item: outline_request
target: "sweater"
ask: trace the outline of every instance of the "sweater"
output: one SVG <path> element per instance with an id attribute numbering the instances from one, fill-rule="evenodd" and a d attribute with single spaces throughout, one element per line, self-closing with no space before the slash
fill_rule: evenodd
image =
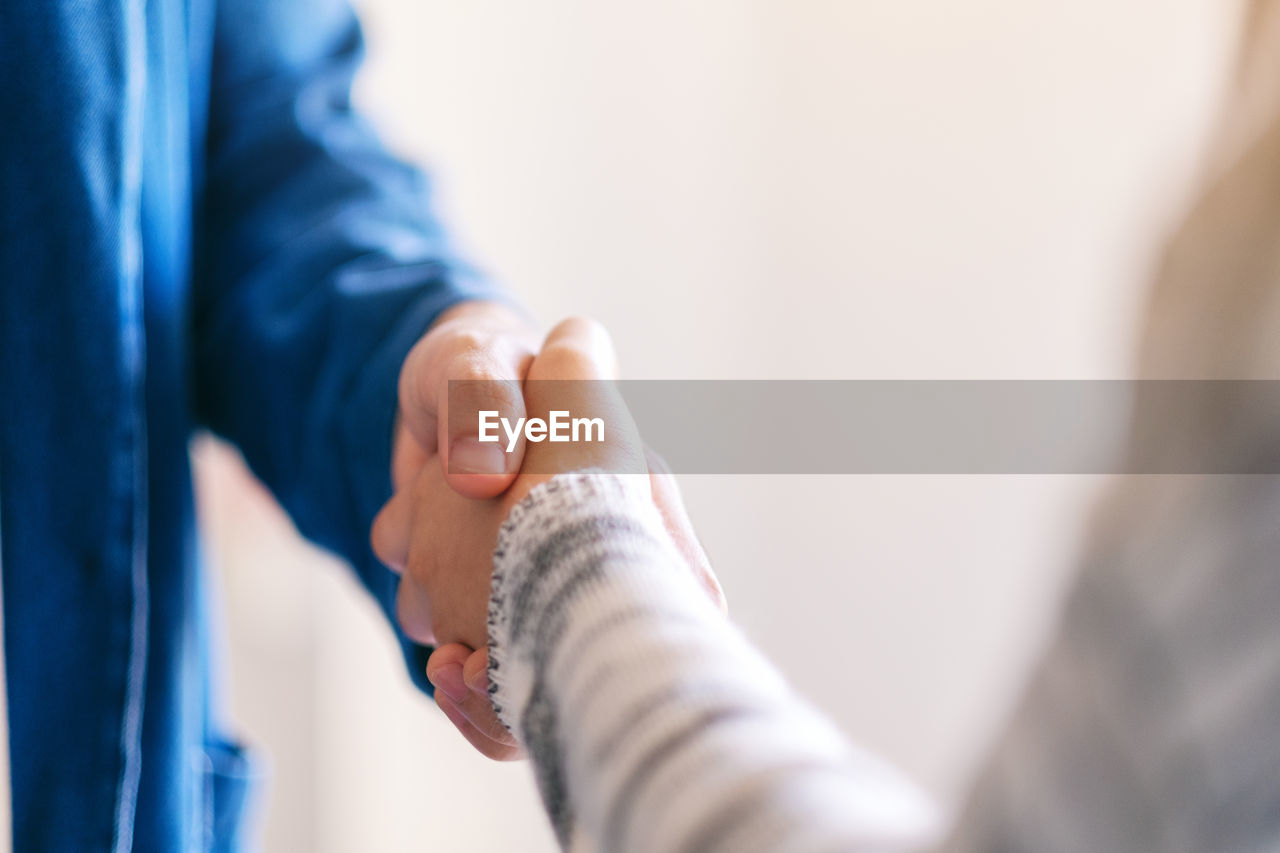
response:
<path id="1" fill-rule="evenodd" d="M 500 719 L 519 737 L 532 759 L 541 795 L 562 845 L 574 850 L 643 851 L 866 850 L 907 849 L 928 840 L 936 822 L 928 800 L 891 767 L 850 745 L 827 720 L 795 696 L 778 673 L 716 608 L 677 552 L 647 491 L 648 478 L 592 472 L 560 475 L 534 489 L 511 513 L 501 529 L 495 553 L 489 615 L 491 692 Z"/>
<path id="2" fill-rule="evenodd" d="M 1065 607 L 1059 632 L 1030 679 L 1028 690 L 946 838 L 930 802 L 889 766 L 853 746 L 801 699 L 714 606 L 674 548 L 641 478 L 578 471 L 543 483 L 514 508 L 499 532 L 489 612 L 491 693 L 500 718 L 528 749 L 547 812 L 566 849 L 612 851 L 898 851 L 935 849 L 958 853 L 1027 850 L 1049 853 L 1188 853 L 1274 849 L 1280 840 L 1280 744 L 1274 720 L 1280 707 L 1279 576 L 1273 567 L 1280 546 L 1280 477 L 1139 478 L 1114 490 L 1088 560 Z"/>

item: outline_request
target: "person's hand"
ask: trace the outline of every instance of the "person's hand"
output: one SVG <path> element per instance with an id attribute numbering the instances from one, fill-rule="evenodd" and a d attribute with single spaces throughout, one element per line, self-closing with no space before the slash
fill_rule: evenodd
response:
<path id="1" fill-rule="evenodd" d="M 519 469 L 523 442 L 508 455 L 495 445 L 478 442 L 477 416 L 450 409 L 497 410 L 510 419 L 524 416 L 522 385 L 538 342 L 530 323 L 510 308 L 497 302 L 464 302 L 443 312 L 408 354 L 402 366 L 398 384 L 399 401 L 392 455 L 393 496 L 376 517 L 371 538 L 375 553 L 394 570 L 404 570 L 414 505 L 408 496 L 423 471 L 434 470 L 460 495 L 490 497 L 506 491 Z M 451 394 L 451 382 L 465 385 L 460 393 Z"/>
<path id="2" fill-rule="evenodd" d="M 662 461 L 642 448 L 624 405 L 609 382 L 546 382 L 542 380 L 605 380 L 613 378 L 616 369 L 609 337 L 594 323 L 572 319 L 555 328 L 528 370 L 525 406 L 530 416 L 546 418 L 551 407 L 570 408 L 576 415 L 601 416 L 609 426 L 605 442 L 530 443 L 523 461 L 525 470 L 506 493 L 496 500 L 463 500 L 450 487 L 441 459 L 420 468 L 380 513 L 373 531 L 373 547 L 383 561 L 404 573 L 397 608 L 402 625 L 410 636 L 426 644 L 439 640 L 450 644 L 437 650 L 428 665 L 428 676 L 437 686 L 437 702 L 459 729 L 482 753 L 497 758 L 515 757 L 514 743 L 492 711 L 484 685 L 488 587 L 497 529 L 511 507 L 539 483 L 560 472 L 594 467 L 619 472 L 651 472 L 651 490 L 678 546 L 713 598 L 723 606 L 723 597 Z"/>
<path id="3" fill-rule="evenodd" d="M 529 443 L 522 461 L 524 470 L 505 479 L 513 484 L 497 498 L 463 498 L 442 454 L 431 456 L 403 483 L 375 520 L 372 535 L 373 550 L 384 563 L 403 574 L 396 608 L 402 627 L 410 637 L 422 643 L 461 642 L 475 648 L 487 644 L 485 619 L 492 559 L 498 528 L 508 511 L 534 487 L 559 472 L 592 468 L 641 474 L 647 470 L 643 448 L 624 404 L 610 381 L 616 369 L 610 338 L 597 323 L 568 319 L 553 330 L 528 368 L 521 409 L 531 417 L 548 418 L 552 407 L 571 410 L 577 416 L 601 418 L 607 426 L 603 441 Z M 466 400 L 494 398 L 483 389 L 500 383 L 485 381 L 455 389 L 453 405 L 464 391 Z M 504 452 L 497 443 L 484 446 Z"/>
<path id="4" fill-rule="evenodd" d="M 493 708 L 489 693 L 487 647 L 473 651 L 471 647 L 458 643 L 439 646 L 428 659 L 426 670 L 427 678 L 435 688 L 435 702 L 463 737 L 482 755 L 495 760 L 508 761 L 523 758 L 524 754 L 515 736 L 502 724 Z M 650 450 L 647 454 L 650 471 L 650 482 L 653 498 L 680 553 L 712 598 L 725 611 L 727 607 L 721 588 L 687 514 L 674 478 L 661 458 Z"/>
<path id="5" fill-rule="evenodd" d="M 426 669 L 427 678 L 435 688 L 435 703 L 464 738 L 481 754 L 491 759 L 501 761 L 517 760 L 525 757 L 517 739 L 501 722 L 494 711 L 488 691 L 488 651 L 486 647 L 473 652 L 470 647 L 456 643 L 439 646 L 429 658 Z"/>
<path id="6" fill-rule="evenodd" d="M 495 445 L 478 442 L 476 412 L 494 409 L 513 421 L 525 414 L 521 384 L 531 364 L 538 338 L 529 321 L 499 302 L 464 302 L 444 312 L 412 349 L 402 365 L 398 385 L 399 407 L 392 459 L 392 481 L 397 492 L 406 487 L 429 460 L 442 459 L 447 483 L 460 494 L 472 497 L 491 497 L 506 491 L 521 466 L 523 441 L 509 454 Z M 465 381 L 465 386 L 450 396 L 450 381 Z M 450 412 L 450 403 L 462 411 Z"/>
<path id="7" fill-rule="evenodd" d="M 407 635 L 422 643 L 461 643 L 476 649 L 487 644 L 486 618 L 492 559 L 499 526 L 513 506 L 539 484 L 559 473 L 591 468 L 643 477 L 650 469 L 650 460 L 614 383 L 616 364 L 609 336 L 597 323 L 571 318 L 552 330 L 529 368 L 524 389 L 524 406 L 529 416 L 548 420 L 552 409 L 569 410 L 575 417 L 598 418 L 606 424 L 602 440 L 528 443 L 521 470 L 510 487 L 497 498 L 471 499 L 462 497 L 453 487 L 442 458 L 421 467 L 411 482 L 396 492 L 375 521 L 371 540 L 377 556 L 402 575 L 396 612 Z M 705 559 L 696 548 L 693 564 L 718 594 Z M 668 521 L 678 526 L 684 514 L 664 506 Z"/>

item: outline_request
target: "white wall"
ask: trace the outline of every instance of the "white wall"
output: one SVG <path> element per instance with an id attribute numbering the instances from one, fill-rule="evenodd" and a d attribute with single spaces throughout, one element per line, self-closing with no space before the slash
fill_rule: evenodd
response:
<path id="1" fill-rule="evenodd" d="M 399 148 L 436 166 L 444 204 L 476 253 L 547 321 L 569 312 L 594 314 L 613 330 L 627 376 L 698 378 L 1069 378 L 1121 376 L 1154 243 L 1183 194 L 1227 67 L 1238 6 L 1218 0 L 860 0 L 543 1 L 363 0 L 373 56 L 359 93 Z M 1081 510 L 1098 483 L 1084 477 L 684 477 L 690 508 L 726 586 L 735 616 L 795 682 L 859 740 L 896 760 L 941 796 L 955 797 L 1032 656 L 1075 550 Z M 277 778 L 264 831 L 267 851 L 550 850 L 526 767 L 496 767 L 470 754 L 439 715 L 407 688 L 385 631 L 339 569 L 293 543 L 223 450 L 201 448 L 202 498 L 228 594 L 235 704 L 248 736 L 273 750 Z"/>

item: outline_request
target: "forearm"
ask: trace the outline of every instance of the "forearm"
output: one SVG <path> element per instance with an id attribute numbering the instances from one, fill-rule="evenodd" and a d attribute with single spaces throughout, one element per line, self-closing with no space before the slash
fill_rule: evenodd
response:
<path id="1" fill-rule="evenodd" d="M 389 616 L 393 615 L 396 581 L 369 549 L 369 525 L 391 493 L 390 471 L 398 376 L 406 355 L 441 313 L 465 300 L 495 298 L 498 290 L 459 258 L 431 207 L 428 180 L 385 148 L 351 102 L 351 84 L 363 54 L 359 25 L 345 2 L 218 0 L 203 157 L 197 162 L 190 365 L 196 420 L 235 444 L 307 538 L 346 558 Z M 410 646 L 410 672 L 422 687 L 425 656 Z"/>
<path id="2" fill-rule="evenodd" d="M 828 723 L 799 701 L 778 675 L 716 609 L 676 553 L 640 480 L 593 474 L 564 475 L 536 490 L 512 512 L 499 537 L 490 610 L 491 678 L 500 715 L 525 744 L 535 764 L 544 799 L 563 843 L 574 833 L 593 846 L 610 850 L 912 849 L 928 837 L 930 812 L 916 792 L 886 767 L 852 749 Z"/>

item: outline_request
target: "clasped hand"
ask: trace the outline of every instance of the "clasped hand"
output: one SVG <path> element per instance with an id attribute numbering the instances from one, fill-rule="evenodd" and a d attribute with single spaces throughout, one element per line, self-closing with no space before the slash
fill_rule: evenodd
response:
<path id="1" fill-rule="evenodd" d="M 493 553 L 500 526 L 511 508 L 539 484 L 559 473 L 593 468 L 621 474 L 648 475 L 650 491 L 680 552 L 717 602 L 724 600 L 665 464 L 643 446 L 628 411 L 610 381 L 616 378 L 616 361 L 608 334 L 592 320 L 570 319 L 556 326 L 535 353 L 527 327 L 504 308 L 481 304 L 456 308 L 433 327 L 406 359 L 400 382 L 400 414 L 393 458 L 394 494 L 374 521 L 372 543 L 376 556 L 401 575 L 396 612 L 406 634 L 422 644 L 439 644 L 428 661 L 427 676 L 436 689 L 436 703 L 467 740 L 486 757 L 503 760 L 521 756 L 517 741 L 495 716 L 487 692 L 487 612 Z M 547 419 L 552 409 L 570 406 L 576 414 L 600 418 L 607 426 L 602 441 L 528 442 L 522 436 L 512 448 L 478 441 L 478 412 L 495 411 L 512 422 L 524 417 Z"/>

